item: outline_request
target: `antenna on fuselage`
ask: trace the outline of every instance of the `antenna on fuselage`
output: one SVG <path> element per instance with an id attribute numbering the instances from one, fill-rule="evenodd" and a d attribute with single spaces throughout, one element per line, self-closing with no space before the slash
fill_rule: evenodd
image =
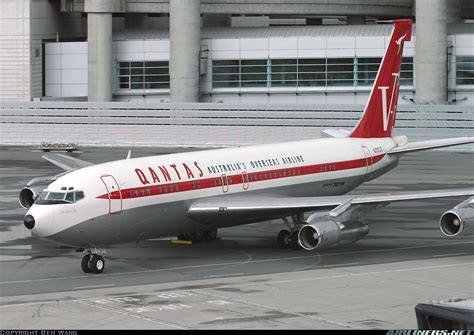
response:
<path id="1" fill-rule="evenodd" d="M 131 150 L 129 150 L 127 155 L 126 159 L 130 159 L 131 157 Z"/>

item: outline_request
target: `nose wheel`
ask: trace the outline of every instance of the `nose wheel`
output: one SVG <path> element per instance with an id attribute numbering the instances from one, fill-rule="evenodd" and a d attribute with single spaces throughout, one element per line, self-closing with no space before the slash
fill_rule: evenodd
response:
<path id="1" fill-rule="evenodd" d="M 88 273 L 96 273 L 94 274 L 102 273 L 105 267 L 105 261 L 103 257 L 99 255 L 95 254 L 89 253 L 84 256 L 83 257 L 81 261 L 81 267 L 83 271 L 83 272 Z"/>

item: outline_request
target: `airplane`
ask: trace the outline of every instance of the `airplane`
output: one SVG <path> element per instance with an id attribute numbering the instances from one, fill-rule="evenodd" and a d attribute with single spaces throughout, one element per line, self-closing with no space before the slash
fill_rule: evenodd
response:
<path id="1" fill-rule="evenodd" d="M 412 33 L 412 19 L 394 20 L 390 40 L 381 63 L 366 106 L 361 118 L 352 131 L 333 129 L 323 132 L 325 137 L 308 140 L 143 157 L 125 159 L 95 165 L 76 158 L 55 153 L 44 154 L 43 158 L 66 170 L 57 176 L 33 178 L 19 194 L 20 204 L 28 210 L 24 218 L 24 226 L 35 236 L 63 245 L 75 247 L 84 252 L 80 266 L 85 273 L 102 273 L 105 267 L 105 259 L 96 251 L 114 244 L 170 236 L 197 241 L 216 239 L 218 228 L 281 219 L 289 228 L 279 231 L 276 244 L 281 248 L 317 250 L 355 242 L 367 234 L 369 228 L 363 217 L 368 212 L 393 202 L 433 198 L 467 196 L 471 197 L 440 217 L 440 229 L 445 236 L 474 235 L 474 188 L 352 195 L 345 194 L 361 184 L 384 174 L 396 167 L 400 156 L 407 153 L 474 142 L 474 137 L 430 140 L 410 143 L 406 136 L 391 136 L 396 116 L 399 89 L 400 67 L 404 42 L 410 41 Z"/>

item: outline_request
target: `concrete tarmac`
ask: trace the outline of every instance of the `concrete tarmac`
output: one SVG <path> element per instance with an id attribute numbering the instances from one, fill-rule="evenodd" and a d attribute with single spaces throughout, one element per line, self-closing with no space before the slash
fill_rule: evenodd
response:
<path id="1" fill-rule="evenodd" d="M 31 237 L 21 222 L 26 211 L 19 206 L 17 198 L 20 189 L 33 177 L 60 173 L 60 169 L 41 159 L 42 153 L 22 148 L 0 148 L 0 328 L 137 329 L 157 328 L 162 329 L 289 329 L 416 328 L 414 309 L 417 302 L 474 296 L 474 237 L 446 238 L 439 232 L 438 219 L 441 214 L 466 198 L 404 202 L 390 205 L 373 212 L 369 217 L 370 234 L 353 245 L 315 252 L 276 249 L 277 232 L 285 227 L 282 222 L 274 221 L 219 230 L 220 241 L 190 245 L 175 245 L 164 239 L 115 246 L 106 250 L 106 270 L 101 275 L 86 275 L 80 269 L 81 254 L 69 248 L 61 248 Z M 405 155 L 395 170 L 356 189 L 353 193 L 474 187 L 473 154 L 441 151 Z M 127 152 L 95 148 L 73 155 L 96 163 L 125 157 Z M 158 153 L 148 150 L 133 150 L 134 157 Z"/>

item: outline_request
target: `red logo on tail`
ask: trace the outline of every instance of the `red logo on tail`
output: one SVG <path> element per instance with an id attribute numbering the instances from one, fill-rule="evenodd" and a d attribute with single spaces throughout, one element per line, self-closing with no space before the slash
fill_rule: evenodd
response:
<path id="1" fill-rule="evenodd" d="M 392 129 L 394 125 L 398 100 L 399 85 L 400 77 L 400 69 L 404 42 L 411 40 L 412 20 L 406 19 L 402 20 L 395 20 L 390 42 L 381 63 L 377 76 L 362 117 L 350 136 L 352 137 L 365 138 L 374 138 L 387 137 L 391 136 Z"/>

